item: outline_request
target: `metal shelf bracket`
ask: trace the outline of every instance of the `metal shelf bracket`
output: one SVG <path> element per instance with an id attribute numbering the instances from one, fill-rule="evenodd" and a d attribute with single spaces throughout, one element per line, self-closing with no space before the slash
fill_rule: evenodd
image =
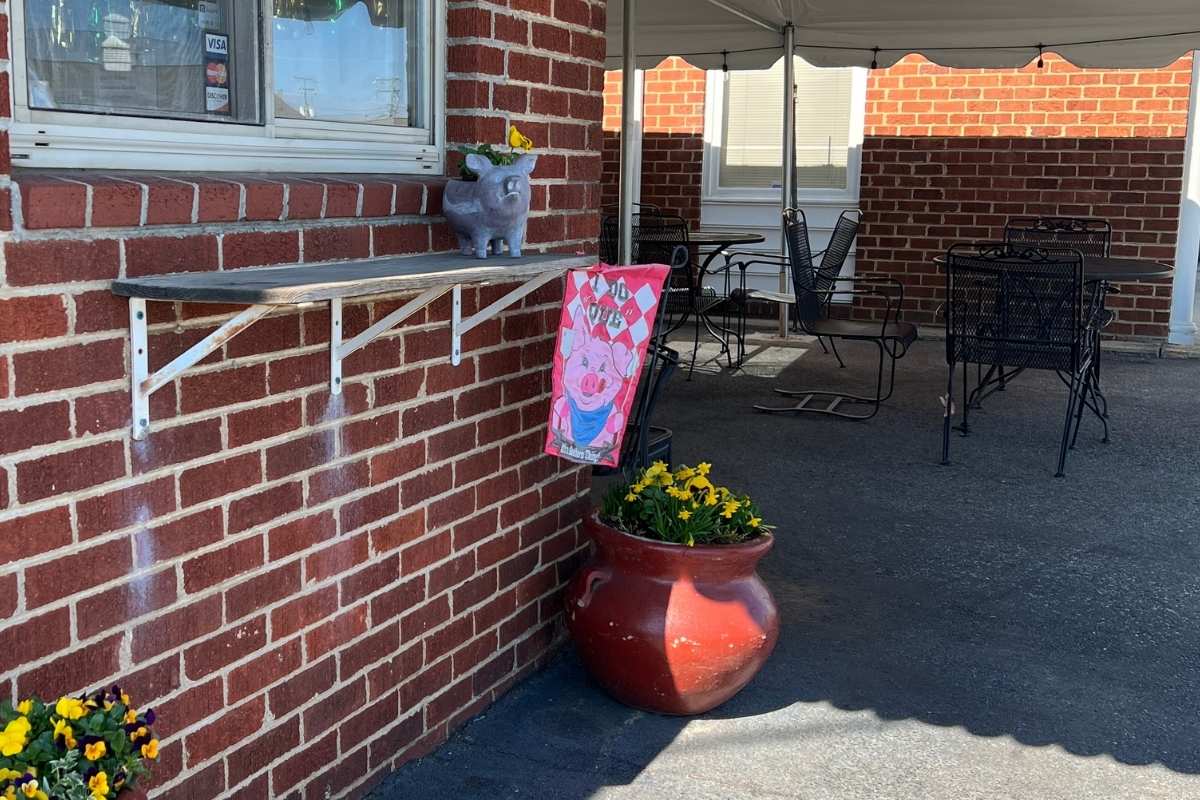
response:
<path id="1" fill-rule="evenodd" d="M 271 305 L 252 305 L 242 311 L 160 369 L 152 373 L 149 369 L 146 299 L 130 297 L 131 365 L 132 435 L 135 440 L 144 440 L 150 429 L 149 399 L 151 395 L 256 321 L 272 309 Z"/>
<path id="2" fill-rule="evenodd" d="M 461 363 L 462 345 L 462 337 L 477 326 L 491 318 L 509 306 L 517 302 L 547 283 L 561 278 L 563 273 L 559 270 L 538 275 L 465 319 L 462 317 L 461 296 L 461 285 L 457 284 L 453 286 L 452 318 L 451 323 L 451 363 L 456 366 Z"/>
<path id="3" fill-rule="evenodd" d="M 450 286 L 441 286 L 428 289 L 399 308 L 379 320 L 349 340 L 343 341 L 342 310 L 342 298 L 331 299 L 330 376 L 330 392 L 336 395 L 342 393 L 342 362 L 352 354 L 418 311 L 436 300 L 450 290 Z M 454 288 L 457 294 L 457 284 Z"/>

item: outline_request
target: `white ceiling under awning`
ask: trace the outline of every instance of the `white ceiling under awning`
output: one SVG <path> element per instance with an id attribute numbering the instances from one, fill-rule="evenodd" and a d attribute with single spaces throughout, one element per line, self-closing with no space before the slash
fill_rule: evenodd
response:
<path id="1" fill-rule="evenodd" d="M 760 69 L 779 59 L 783 29 L 789 22 L 795 26 L 797 54 L 816 66 L 889 66 L 910 53 L 919 53 L 935 63 L 952 67 L 998 68 L 1024 66 L 1038 57 L 1038 44 L 1081 67 L 1163 67 L 1200 45 L 1200 0 L 636 0 L 634 35 L 638 66 L 650 68 L 670 56 L 679 56 L 700 68 Z M 607 68 L 621 68 L 622 3 L 616 0 L 608 4 Z"/>

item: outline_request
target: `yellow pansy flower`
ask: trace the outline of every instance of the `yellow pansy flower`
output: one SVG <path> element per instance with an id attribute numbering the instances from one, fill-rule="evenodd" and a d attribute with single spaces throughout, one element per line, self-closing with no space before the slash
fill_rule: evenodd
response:
<path id="1" fill-rule="evenodd" d="M 123 720 L 124 724 L 134 724 L 137 720 L 137 713 L 136 709 L 129 708 L 124 716 Z"/>
<path id="2" fill-rule="evenodd" d="M 131 733 L 129 738 L 131 742 L 136 742 L 139 738 L 144 738 L 149 735 L 149 731 L 145 726 L 141 726 Z"/>
<path id="3" fill-rule="evenodd" d="M 7 781 L 22 777 L 22 773 L 18 771 L 6 768 L 0 768 L 0 781 Z"/>
<path id="4" fill-rule="evenodd" d="M 730 500 L 725 502 L 721 512 L 722 516 L 727 519 L 730 519 L 734 513 L 740 509 L 741 505 L 737 500 Z"/>
<path id="5" fill-rule="evenodd" d="M 509 145 L 515 149 L 520 149 L 527 152 L 533 148 L 534 144 L 532 140 L 520 133 L 518 129 L 514 126 L 510 126 L 509 137 Z"/>
<path id="6" fill-rule="evenodd" d="M 40 790 L 38 782 L 34 779 L 26 782 L 21 785 L 21 793 L 27 798 L 34 800 L 46 800 L 47 796 L 45 792 Z"/>
<path id="7" fill-rule="evenodd" d="M 693 513 L 688 510 L 680 510 L 678 513 L 678 517 L 684 521 L 688 521 Z"/>
<path id="8" fill-rule="evenodd" d="M 27 717 L 20 716 L 7 724 L 2 732 L 0 730 L 0 755 L 7 757 L 17 755 L 24 750 L 31 727 Z"/>
<path id="9" fill-rule="evenodd" d="M 107 748 L 105 742 L 102 740 L 85 745 L 84 754 L 89 761 L 94 761 L 100 759 L 106 754 Z"/>
<path id="10" fill-rule="evenodd" d="M 82 701 L 76 698 L 62 697 L 57 702 L 55 708 L 55 713 L 60 716 L 68 720 L 76 720 L 83 717 L 87 714 L 87 709 Z"/>
<path id="11" fill-rule="evenodd" d="M 76 741 L 73 735 L 73 729 L 64 719 L 59 719 L 54 722 L 53 738 L 57 741 L 60 736 L 63 738 L 65 746 L 69 749 L 73 749 L 76 745 Z"/>
<path id="12" fill-rule="evenodd" d="M 31 699 L 26 699 L 19 702 L 16 708 L 19 714 L 27 716 L 31 713 L 33 705 Z"/>
<path id="13" fill-rule="evenodd" d="M 93 798 L 99 798 L 102 800 L 108 796 L 110 790 L 107 776 L 104 771 L 99 771 L 88 780 L 88 787 Z"/>
<path id="14" fill-rule="evenodd" d="M 157 739 L 151 739 L 148 743 L 142 746 L 140 749 L 142 756 L 149 759 L 156 759 L 159 751 L 159 743 Z"/>

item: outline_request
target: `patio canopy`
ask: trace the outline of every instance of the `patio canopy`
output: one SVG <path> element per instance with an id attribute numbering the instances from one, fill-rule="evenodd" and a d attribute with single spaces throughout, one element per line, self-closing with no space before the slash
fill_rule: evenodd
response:
<path id="1" fill-rule="evenodd" d="M 1161 68 L 1200 46 L 1200 0 L 829 0 L 624 0 L 609 4 L 607 22 L 607 68 L 623 70 L 620 193 L 620 263 L 627 263 L 632 249 L 633 187 L 641 170 L 633 140 L 641 136 L 634 78 L 635 67 L 651 68 L 670 56 L 680 56 L 695 66 L 708 69 L 763 69 L 789 51 L 820 67 L 886 67 L 915 52 L 940 65 L 963 68 L 1012 68 L 1026 65 L 1044 53 L 1054 53 L 1083 68 Z M 1200 61 L 1194 64 L 1172 308 L 1171 342 L 1190 345 L 1200 341 L 1200 292 L 1197 288 L 1197 263 L 1200 258 L 1200 147 L 1196 146 Z M 794 170 L 795 101 L 793 60 L 784 58 L 784 116 L 781 206 L 796 205 Z M 780 306 L 779 336 L 786 336 L 786 306 Z M 787 291 L 786 274 L 780 269 L 780 291 Z"/>
<path id="2" fill-rule="evenodd" d="M 889 66 L 910 53 L 920 53 L 933 62 L 950 67 L 998 68 L 1023 66 L 1038 57 L 1039 46 L 1082 67 L 1162 67 L 1200 45 L 1200 7 L 1195 0 L 909 0 L 888 2 L 877 0 L 636 0 L 636 37 L 637 67 L 650 68 L 669 56 L 680 56 L 699 68 L 762 69 L 779 60 L 785 26 L 795 27 L 795 52 L 816 66 Z M 608 15 L 608 68 L 621 69 L 624 13 L 620 3 L 610 3 Z"/>

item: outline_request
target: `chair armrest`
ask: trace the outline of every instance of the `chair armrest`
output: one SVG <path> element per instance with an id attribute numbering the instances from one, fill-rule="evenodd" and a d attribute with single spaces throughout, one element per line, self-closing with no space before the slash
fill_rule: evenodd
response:
<path id="1" fill-rule="evenodd" d="M 898 300 L 896 304 L 897 314 L 904 303 L 905 292 L 903 283 L 894 278 L 854 277 L 839 277 L 836 280 L 830 296 L 854 293 L 858 290 L 837 290 L 837 282 L 847 282 L 853 284 L 873 285 L 878 286 L 886 286 L 898 290 Z"/>

